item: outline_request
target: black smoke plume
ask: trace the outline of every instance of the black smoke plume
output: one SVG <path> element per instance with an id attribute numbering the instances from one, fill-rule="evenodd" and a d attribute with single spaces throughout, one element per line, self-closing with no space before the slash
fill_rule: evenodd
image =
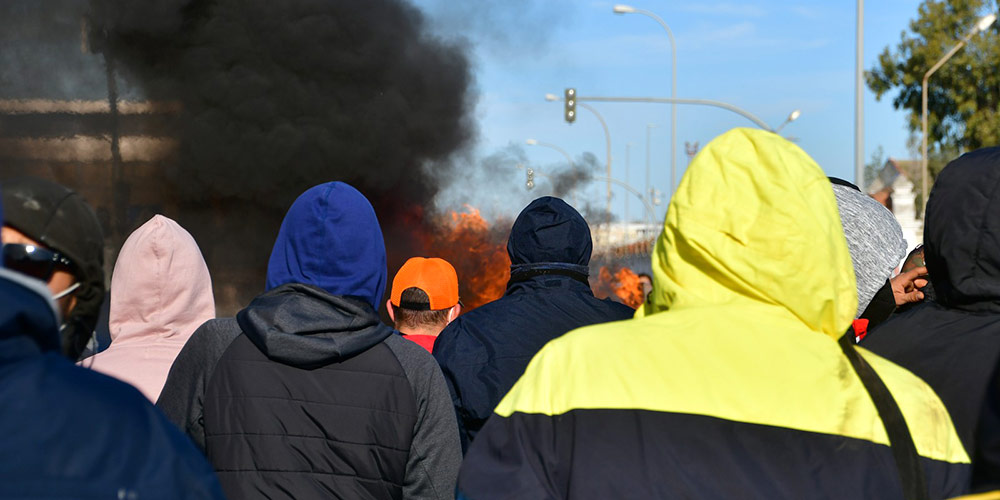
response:
<path id="1" fill-rule="evenodd" d="M 550 176 L 553 192 L 553 196 L 560 197 L 565 197 L 577 190 L 584 188 L 593 179 L 594 173 L 600 169 L 598 161 L 594 154 L 586 152 L 576 159 L 573 164 L 557 170 Z"/>
<path id="2" fill-rule="evenodd" d="M 404 233 L 393 226 L 422 224 L 422 213 L 453 174 L 452 154 L 467 147 L 475 132 L 468 115 L 472 106 L 470 66 L 463 48 L 428 34 L 422 13 L 401 0 L 336 1 L 332 0 L 91 0 L 89 17 L 91 49 L 114 61 L 121 78 L 142 90 L 149 99 L 179 101 L 183 108 L 172 124 L 180 146 L 168 170 L 166 191 L 181 209 L 178 219 L 199 239 L 216 279 L 233 281 L 249 275 L 236 301 L 241 303 L 261 289 L 263 271 L 281 216 L 297 195 L 316 183 L 339 179 L 355 186 L 372 200 L 388 236 Z"/>

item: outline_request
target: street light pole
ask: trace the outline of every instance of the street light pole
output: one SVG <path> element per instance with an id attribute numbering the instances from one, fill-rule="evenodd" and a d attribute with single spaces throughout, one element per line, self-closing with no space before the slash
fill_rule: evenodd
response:
<path id="1" fill-rule="evenodd" d="M 662 18 L 650 11 L 639 9 L 626 5 L 619 4 L 614 6 L 613 11 L 617 14 L 635 13 L 644 15 L 653 19 L 661 25 L 667 34 L 671 45 L 671 98 L 676 99 L 677 95 L 676 89 L 677 76 L 676 63 L 677 65 L 676 46 L 674 37 L 669 27 Z M 671 103 L 671 151 L 670 155 L 671 175 L 671 182 L 670 186 L 672 195 L 676 185 L 676 138 L 677 124 L 676 103 Z"/>
<path id="2" fill-rule="evenodd" d="M 596 116 L 603 128 L 606 140 L 606 174 L 609 180 L 607 186 L 606 217 L 610 218 L 612 198 L 611 178 L 612 174 L 612 161 L 611 138 L 608 126 L 602 115 L 593 107 L 588 104 L 578 101 L 578 106 L 588 110 Z M 610 224 L 610 219 L 608 219 L 606 224 Z"/>
<path id="3" fill-rule="evenodd" d="M 929 192 L 928 181 L 929 177 L 928 156 L 928 83 L 929 77 L 970 41 L 973 36 L 986 29 L 996 21 L 996 14 L 991 13 L 979 19 L 977 23 L 970 32 L 943 57 L 938 61 L 924 74 L 922 83 L 922 190 L 923 211 L 926 215 L 926 209 L 929 198 Z"/>
<path id="4" fill-rule="evenodd" d="M 794 121 L 801 115 L 801 112 L 798 108 L 789 114 L 785 121 L 774 130 L 775 133 L 777 133 L 788 124 Z"/>
<path id="5" fill-rule="evenodd" d="M 639 191 L 632 186 L 620 180 L 601 176 L 595 176 L 591 179 L 598 181 L 606 181 L 609 183 L 613 183 L 622 187 L 639 198 L 644 205 L 644 211 L 646 215 L 647 224 L 652 224 L 652 221 L 655 216 L 652 206 L 643 196 Z M 552 179 L 549 175 L 535 169 L 527 168 L 531 175 L 536 175 L 543 178 Z M 525 169 L 524 165 L 518 164 L 517 169 Z M 532 190 L 532 187 L 527 188 Z"/>
<path id="6" fill-rule="evenodd" d="M 602 181 L 606 181 L 610 183 L 613 183 L 622 187 L 639 198 L 643 202 L 645 210 L 647 214 L 647 224 L 651 225 L 655 217 L 652 207 L 648 200 L 645 199 L 640 192 L 630 185 L 622 181 L 608 177 L 594 176 L 592 180 Z"/>
<path id="7" fill-rule="evenodd" d="M 611 179 L 611 166 L 612 162 L 611 149 L 611 139 L 607 124 L 601 115 L 591 106 L 583 101 L 602 102 L 636 102 L 659 103 L 669 103 L 710 106 L 725 109 L 740 115 L 751 121 L 759 127 L 773 133 L 777 131 L 762 120 L 749 112 L 730 104 L 719 101 L 704 99 L 675 98 L 639 97 L 611 97 L 595 96 L 585 97 L 577 95 L 576 104 L 589 110 L 597 117 L 601 124 L 605 133 L 607 157 L 606 163 L 607 169 L 607 179 Z M 778 127 L 779 129 L 801 116 L 801 111 L 795 110 L 789 116 L 785 123 Z M 612 181 L 608 181 L 607 192 L 607 212 L 610 216 L 612 194 L 610 185 Z M 548 92 L 545 96 L 546 101 L 559 101 L 563 98 Z M 648 132 L 651 127 L 647 126 L 647 144 L 648 142 Z"/>
<path id="8" fill-rule="evenodd" d="M 863 191 L 867 192 L 867 186 L 864 186 L 864 132 L 863 107 L 863 0 L 857 0 L 856 27 L 855 107 L 855 184 L 861 187 Z"/>
<path id="9" fill-rule="evenodd" d="M 626 143 L 625 168 L 625 173 L 624 180 L 627 184 L 630 180 L 629 172 L 630 168 L 630 152 L 631 146 L 635 143 L 631 142 Z M 626 196 L 624 200 L 624 233 L 627 237 L 629 220 L 629 198 Z"/>
<path id="10" fill-rule="evenodd" d="M 646 126 L 646 155 L 645 190 L 645 196 L 652 197 L 650 181 L 650 160 L 651 130 L 657 126 L 657 125 L 651 123 Z"/>
<path id="11" fill-rule="evenodd" d="M 759 127 L 770 132 L 775 132 L 775 129 L 771 127 L 762 120 L 749 112 L 738 107 L 724 102 L 705 99 L 676 98 L 642 97 L 629 97 L 577 96 L 578 105 L 586 104 L 581 101 L 602 102 L 635 102 L 658 103 L 670 103 L 696 105 L 702 105 L 722 108 L 740 115 L 751 121 Z M 547 94 L 547 99 L 552 100 L 558 100 L 558 98 L 552 94 Z"/>

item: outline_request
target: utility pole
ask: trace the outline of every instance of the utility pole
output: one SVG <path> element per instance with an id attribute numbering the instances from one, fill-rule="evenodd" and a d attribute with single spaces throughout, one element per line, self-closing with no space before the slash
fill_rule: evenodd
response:
<path id="1" fill-rule="evenodd" d="M 855 151 L 855 184 L 866 191 L 867 187 L 863 186 L 864 182 L 864 131 L 863 108 L 863 20 L 863 0 L 857 0 L 856 42 L 855 93 L 855 142 L 854 147 Z"/>

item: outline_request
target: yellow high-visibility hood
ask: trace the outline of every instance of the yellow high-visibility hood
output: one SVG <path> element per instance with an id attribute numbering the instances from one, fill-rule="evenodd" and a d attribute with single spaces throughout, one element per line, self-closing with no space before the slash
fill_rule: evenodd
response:
<path id="1" fill-rule="evenodd" d="M 786 309 L 811 329 L 834 338 L 841 336 L 851 323 L 858 305 L 851 258 L 841 227 L 837 205 L 829 181 L 817 164 L 798 146 L 772 133 L 751 129 L 734 129 L 714 139 L 695 157 L 671 201 L 662 232 L 656 244 L 653 259 L 653 291 L 637 317 L 668 310 L 750 302 L 774 305 Z"/>

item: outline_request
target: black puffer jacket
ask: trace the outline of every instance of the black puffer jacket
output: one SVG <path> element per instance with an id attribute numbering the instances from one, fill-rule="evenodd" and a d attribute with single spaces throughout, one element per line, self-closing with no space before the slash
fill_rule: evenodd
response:
<path id="1" fill-rule="evenodd" d="M 440 334 L 435 344 L 434 355 L 443 369 L 458 414 L 464 450 L 490 416 L 497 404 L 523 373 L 529 361 L 549 341 L 581 326 L 630 318 L 635 311 L 623 304 L 595 298 L 587 281 L 588 265 L 592 249 L 590 230 L 583 218 L 570 206 L 558 198 L 544 197 L 534 201 L 520 213 L 512 228 L 507 247 L 512 264 L 510 281 L 502 298 L 460 316 Z"/>
<path id="2" fill-rule="evenodd" d="M 934 185 L 927 208 L 925 235 L 925 258 L 936 295 L 935 299 L 893 317 L 866 337 L 862 346 L 909 369 L 933 387 L 947 407 L 960 437 L 974 463 L 973 488 L 978 491 L 1000 488 L 1000 439 L 993 439 L 1000 431 L 1000 391 L 988 389 L 1000 360 L 1000 146 L 968 153 L 950 163 L 940 174 Z"/>
<path id="3" fill-rule="evenodd" d="M 460 458 L 455 421 L 441 375 L 427 351 L 393 333 L 364 301 L 334 296 L 313 286 L 288 283 L 258 297 L 235 318 L 212 320 L 197 330 L 175 361 L 157 405 L 204 449 L 229 498 L 339 498 L 350 499 L 451 498 Z"/>

